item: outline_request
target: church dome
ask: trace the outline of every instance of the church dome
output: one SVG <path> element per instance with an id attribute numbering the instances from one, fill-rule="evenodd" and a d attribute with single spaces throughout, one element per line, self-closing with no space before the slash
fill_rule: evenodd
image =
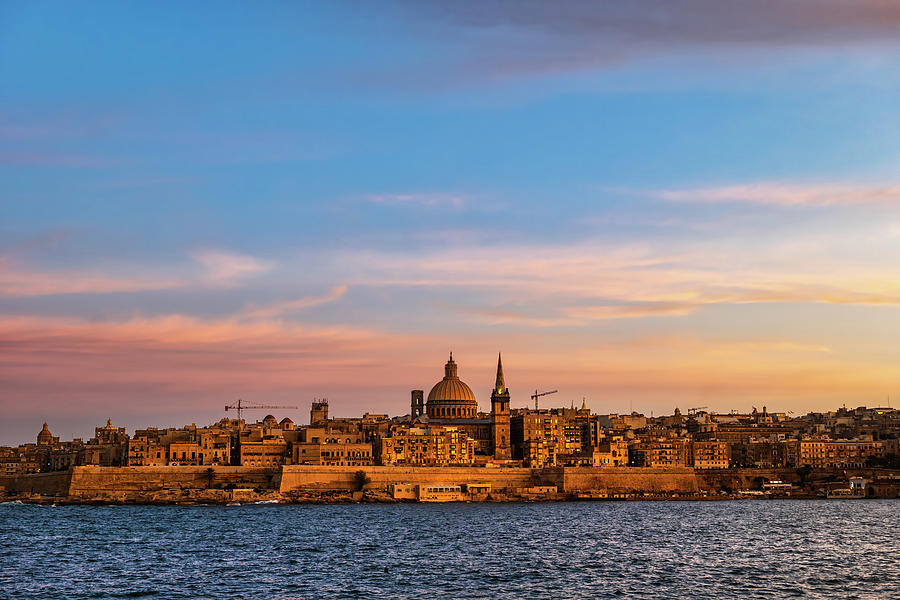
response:
<path id="1" fill-rule="evenodd" d="M 48 424 L 45 422 L 42 429 L 37 436 L 37 441 L 38 445 L 48 445 L 52 444 L 53 437 L 51 433 L 48 428 Z"/>
<path id="2" fill-rule="evenodd" d="M 430 418 L 474 418 L 477 414 L 477 401 L 470 387 L 457 376 L 457 364 L 453 361 L 452 352 L 449 360 L 445 366 L 445 376 L 429 392 L 426 405 L 426 412 Z"/>

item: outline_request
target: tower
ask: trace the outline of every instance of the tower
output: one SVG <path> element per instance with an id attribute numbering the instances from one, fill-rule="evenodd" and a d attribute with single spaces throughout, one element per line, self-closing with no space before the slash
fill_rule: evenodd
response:
<path id="1" fill-rule="evenodd" d="M 411 395 L 410 418 L 413 419 L 423 415 L 425 411 L 424 398 L 424 390 L 411 390 Z"/>
<path id="2" fill-rule="evenodd" d="M 313 400 L 310 413 L 310 425 L 325 424 L 328 420 L 328 403 L 327 399 L 323 398 L 321 399 Z"/>
<path id="3" fill-rule="evenodd" d="M 510 437 L 510 396 L 509 391 L 505 384 L 502 368 L 502 361 L 499 352 L 496 380 L 491 396 L 491 435 L 493 446 L 493 455 L 496 460 L 511 460 Z"/>

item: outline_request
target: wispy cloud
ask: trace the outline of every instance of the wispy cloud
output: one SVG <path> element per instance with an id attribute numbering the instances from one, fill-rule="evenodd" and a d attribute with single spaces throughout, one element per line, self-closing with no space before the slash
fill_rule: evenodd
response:
<path id="1" fill-rule="evenodd" d="M 453 194 L 429 193 L 413 193 L 409 194 L 377 194 L 364 197 L 368 202 L 388 206 L 401 207 L 450 208 L 456 210 L 462 210 L 467 207 L 468 201 L 464 196 Z"/>
<path id="2" fill-rule="evenodd" d="M 226 287 L 234 285 L 243 279 L 267 273 L 275 267 L 273 262 L 245 255 L 219 250 L 199 250 L 190 255 L 206 269 L 203 278 L 207 284 Z"/>
<path id="3" fill-rule="evenodd" d="M 301 311 L 305 309 L 323 305 L 333 302 L 341 298 L 346 294 L 348 286 L 337 286 L 330 289 L 327 294 L 320 296 L 312 296 L 290 301 L 277 303 L 258 307 L 252 306 L 239 314 L 239 317 L 246 319 L 260 319 L 260 320 L 277 318 Z"/>
<path id="4" fill-rule="evenodd" d="M 0 296 L 11 297 L 31 297 L 70 294 L 104 294 L 187 288 L 196 284 L 186 265 L 146 266 L 140 269 L 128 269 L 132 274 L 125 274 L 126 266 L 111 266 L 106 270 L 75 267 L 62 270 L 47 270 L 36 267 L 25 267 L 17 256 L 33 247 L 38 247 L 63 238 L 59 236 L 29 241 L 10 248 L 7 254 L 0 254 Z M 216 288 L 234 287 L 247 279 L 270 272 L 275 266 L 273 262 L 239 254 L 218 250 L 204 250 L 191 253 L 191 258 L 203 267 L 200 280 L 203 285 Z"/>
<path id="5" fill-rule="evenodd" d="M 900 32 L 900 5 L 878 0 L 799 0 L 765 1 L 740 0 L 725 3 L 714 0 L 651 0 L 639 3 L 601 2 L 582 0 L 548 3 L 536 1 L 515 2 L 466 0 L 455 2 L 400 2 L 415 25 L 411 30 L 458 47 L 457 62 L 445 65 L 440 69 L 408 75 L 407 80 L 447 85 L 448 81 L 495 81 L 521 77 L 614 67 L 626 62 L 715 49 L 718 60 L 730 50 L 747 56 L 747 50 L 769 49 L 778 52 L 793 48 L 841 47 L 879 43 L 895 43 Z M 433 78 L 434 71 L 440 72 L 440 81 Z"/>
<path id="6" fill-rule="evenodd" d="M 70 294 L 101 294 L 145 291 L 177 288 L 184 285 L 184 281 L 173 277 L 146 275 L 142 277 L 115 276 L 103 273 L 81 270 L 71 270 L 59 272 L 25 270 L 15 267 L 10 259 L 0 258 L 0 296 L 11 297 L 31 297 Z"/>
<path id="7" fill-rule="evenodd" d="M 687 189 L 658 190 L 648 192 L 649 195 L 668 201 L 693 203 L 716 204 L 743 203 L 792 207 L 815 206 L 854 206 L 872 204 L 894 206 L 900 203 L 900 185 L 857 185 L 846 183 L 800 184 L 773 182 L 758 183 Z"/>
<path id="8" fill-rule="evenodd" d="M 804 303 L 885 306 L 900 305 L 900 280 L 889 257 L 900 255 L 895 238 L 885 235 L 867 247 L 827 236 L 797 234 L 754 238 L 751 252 L 744 241 L 726 238 L 674 241 L 663 244 L 618 244 L 595 241 L 553 246 L 520 245 L 456 248 L 415 254 L 354 254 L 337 261 L 335 268 L 349 276 L 351 284 L 373 288 L 396 287 L 414 288 L 429 296 L 460 298 L 450 309 L 480 322 L 545 326 L 585 324 L 594 321 L 684 316 L 714 305 Z"/>

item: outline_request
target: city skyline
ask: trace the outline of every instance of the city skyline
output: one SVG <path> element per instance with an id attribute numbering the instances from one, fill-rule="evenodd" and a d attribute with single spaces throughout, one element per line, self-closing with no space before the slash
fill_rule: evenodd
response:
<path id="1" fill-rule="evenodd" d="M 2 444 L 32 440 L 34 424 L 49 421 L 56 435 L 91 431 L 107 418 L 127 427 L 203 422 L 239 397 L 257 403 L 306 405 L 314 397 L 329 397 L 340 415 L 406 412 L 409 390 L 434 384 L 449 350 L 486 411 L 499 350 L 515 407 L 526 406 L 533 389 L 557 389 L 565 406 L 584 397 L 592 411 L 662 413 L 703 405 L 720 412 L 765 406 L 798 413 L 848 406 L 885 406 L 900 392 L 900 232 L 899 9 L 879 2 L 795 2 L 780 8 L 698 2 L 637 8 L 574 3 L 551 11 L 536 3 L 385 3 L 376 8 L 351 3 L 196 6 L 50 3 L 0 6 L 0 394 Z"/>

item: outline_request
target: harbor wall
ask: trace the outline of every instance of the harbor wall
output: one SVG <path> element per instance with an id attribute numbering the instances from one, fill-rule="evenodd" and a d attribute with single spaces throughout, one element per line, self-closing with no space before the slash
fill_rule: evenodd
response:
<path id="1" fill-rule="evenodd" d="M 353 467 L 313 466 L 300 465 L 283 467 L 280 492 L 285 492 L 297 490 L 357 490 L 356 471 L 363 471 L 369 479 L 368 488 L 385 490 L 393 483 L 428 485 L 454 485 L 478 483 L 488 483 L 495 489 L 509 489 L 541 485 L 542 481 L 540 471 L 527 468 L 440 467 L 409 467 L 387 466 Z"/>
<path id="2" fill-rule="evenodd" d="M 701 481 L 694 469 L 686 467 L 660 468 L 617 467 L 605 468 L 576 467 L 562 468 L 562 480 L 559 491 L 570 492 L 583 492 L 593 490 L 603 490 L 611 492 L 638 492 L 661 493 L 667 492 L 694 493 L 702 489 Z"/>
<path id="3" fill-rule="evenodd" d="M 167 492 L 185 490 L 197 490 L 233 487 L 276 489 L 280 486 L 280 469 L 223 466 L 203 467 L 166 466 L 150 467 L 110 467 L 84 466 L 73 468 L 70 484 L 67 495 L 72 498 L 88 498 L 96 496 L 113 496 L 124 493 L 130 496 L 142 493 Z"/>
<path id="4" fill-rule="evenodd" d="M 80 501 L 98 501 L 107 499 L 142 502 L 170 501 L 187 495 L 212 500 L 227 497 L 230 489 L 249 489 L 272 494 L 348 492 L 358 489 L 357 471 L 366 473 L 368 490 L 387 491 L 391 484 L 435 485 L 489 484 L 494 491 L 500 492 L 552 485 L 565 494 L 599 491 L 610 493 L 665 493 L 688 494 L 707 491 L 759 489 L 761 481 L 781 480 L 798 485 L 802 482 L 795 469 L 755 469 L 697 470 L 687 467 L 665 468 L 627 468 L 560 467 L 540 469 L 497 467 L 407 467 L 393 466 L 347 467 L 292 465 L 275 469 L 225 466 L 205 467 L 111 467 L 83 466 L 67 471 L 0 477 L 0 492 L 8 494 L 55 496 Z M 869 480 L 893 477 L 888 483 L 898 480 L 896 475 L 870 470 L 819 470 L 806 474 L 806 482 L 818 487 L 833 487 L 852 475 L 861 475 Z M 893 487 L 882 485 L 877 494 L 897 495 Z"/>
<path id="5" fill-rule="evenodd" d="M 692 468 L 624 468 L 559 467 L 541 469 L 511 468 L 434 467 L 359 467 L 285 466 L 282 473 L 280 491 L 307 490 L 356 490 L 356 471 L 364 471 L 369 481 L 367 489 L 387 489 L 390 484 L 399 483 L 415 485 L 468 484 L 481 483 L 490 484 L 493 490 L 511 490 L 536 486 L 556 486 L 560 491 L 573 493 L 594 490 L 691 493 L 701 490 L 700 481 Z"/>
<path id="6" fill-rule="evenodd" d="M 72 471 L 36 473 L 26 475 L 8 476 L 0 477 L 0 491 L 17 494 L 35 494 L 53 496 L 67 496 L 72 477 Z"/>
<path id="7" fill-rule="evenodd" d="M 367 489 L 386 490 L 394 483 L 430 485 L 490 484 L 493 490 L 512 490 L 537 486 L 556 486 L 560 492 L 573 493 L 592 490 L 664 492 L 694 492 L 707 486 L 691 468 L 662 469 L 644 468 L 596 468 L 562 467 L 539 469 L 519 468 L 449 467 L 411 467 L 389 466 L 357 467 L 305 466 L 286 466 L 276 469 L 225 466 L 205 467 L 115 467 L 81 466 L 68 471 L 24 475 L 0 478 L 0 489 L 15 493 L 50 495 L 82 500 L 123 497 L 133 499 L 193 490 L 219 490 L 231 488 L 253 488 L 280 492 L 307 491 L 347 491 L 359 488 L 355 473 L 364 471 L 368 479 Z"/>

